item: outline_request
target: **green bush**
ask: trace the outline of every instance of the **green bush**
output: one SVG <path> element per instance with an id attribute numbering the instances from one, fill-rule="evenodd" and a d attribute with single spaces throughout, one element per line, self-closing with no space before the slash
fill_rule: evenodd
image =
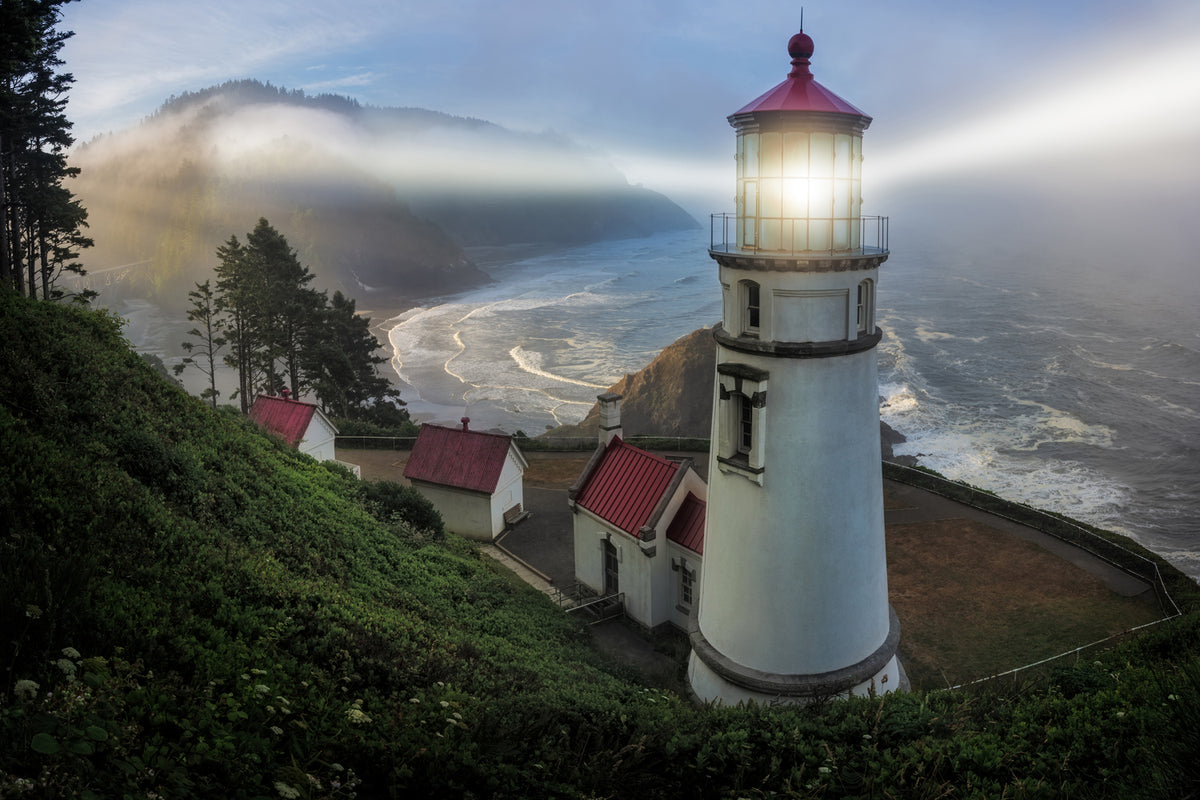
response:
<path id="1" fill-rule="evenodd" d="M 363 499 L 369 511 L 378 519 L 385 521 L 398 521 L 412 529 L 431 532 L 440 537 L 444 533 L 443 522 L 440 514 L 430 501 L 412 487 L 385 480 L 374 481 L 364 480 L 360 484 Z"/>

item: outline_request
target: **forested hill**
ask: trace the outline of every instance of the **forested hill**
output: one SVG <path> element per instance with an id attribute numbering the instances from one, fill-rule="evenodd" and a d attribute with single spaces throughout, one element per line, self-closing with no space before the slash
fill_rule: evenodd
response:
<path id="1" fill-rule="evenodd" d="M 464 254 L 463 246 L 539 242 L 573 244 L 697 226 L 695 221 L 668 198 L 632 185 L 604 159 L 552 134 L 519 134 L 487 122 L 420 109 L 371 108 L 339 95 L 310 96 L 254 81 L 236 81 L 171 98 L 156 113 L 132 129 L 99 137 L 73 151 L 72 163 L 83 171 L 72 187 L 89 212 L 90 234 L 97 245 L 84 256 L 89 271 L 141 263 L 139 291 L 162 303 L 180 302 L 187 289 L 210 274 L 216 246 L 265 216 L 291 241 L 323 287 L 362 299 L 402 300 L 467 289 L 489 280 Z"/>
<path id="2" fill-rule="evenodd" d="M 1164 576 L 1186 613 L 1109 652 L 1094 652 L 1036 682 L 988 684 L 976 690 L 863 698 L 802 708 L 701 708 L 604 660 L 590 645 L 590 630 L 460 539 L 441 533 L 427 506 L 402 486 L 359 483 L 344 469 L 319 464 L 261 433 L 239 415 L 214 411 L 158 375 L 121 340 L 119 321 L 107 313 L 26 300 L 0 287 L 0 708 L 0 796 L 43 799 L 68 797 L 277 798 L 405 797 L 549 798 L 888 797 L 1194 797 L 1200 785 L 1200 641 L 1195 584 L 1163 563 Z"/>

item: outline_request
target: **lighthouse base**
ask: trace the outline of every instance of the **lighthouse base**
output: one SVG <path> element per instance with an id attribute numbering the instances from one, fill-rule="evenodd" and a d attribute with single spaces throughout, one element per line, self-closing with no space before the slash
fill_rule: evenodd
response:
<path id="1" fill-rule="evenodd" d="M 785 674 L 764 672 L 739 664 L 716 650 L 705 638 L 694 620 L 689 633 L 692 646 L 688 669 L 689 681 L 696 699 L 704 703 L 736 704 L 746 702 L 769 704 L 803 704 L 826 699 L 879 694 L 908 689 L 908 681 L 897 654 L 900 626 L 894 610 L 890 609 L 890 631 L 883 644 L 872 654 L 858 663 L 841 669 L 816 674 Z"/>

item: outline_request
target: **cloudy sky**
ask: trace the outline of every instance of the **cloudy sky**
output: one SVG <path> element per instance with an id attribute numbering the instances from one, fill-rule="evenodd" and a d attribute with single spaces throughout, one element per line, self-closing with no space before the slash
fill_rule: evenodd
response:
<path id="1" fill-rule="evenodd" d="M 489 120 L 516 130 L 560 132 L 607 155 L 633 181 L 700 204 L 730 194 L 733 135 L 724 117 L 782 80 L 789 67 L 785 42 L 800 27 L 800 4 L 778 0 L 609 0 L 603 4 L 564 1 L 394 0 L 191 0 L 86 0 L 68 5 L 62 28 L 76 32 L 62 53 L 76 79 L 68 111 L 80 140 L 132 126 L 172 95 L 233 79 L 254 78 L 286 87 L 348 95 L 370 105 L 420 107 Z M 1194 0 L 957 0 L 861 0 L 855 3 L 809 3 L 803 27 L 815 40 L 813 71 L 819 81 L 875 118 L 867 135 L 865 177 L 882 191 L 947 176 L 970 180 L 974 175 L 1091 176 L 1104 172 L 1132 184 L 1194 182 L 1200 175 L 1200 7 Z"/>

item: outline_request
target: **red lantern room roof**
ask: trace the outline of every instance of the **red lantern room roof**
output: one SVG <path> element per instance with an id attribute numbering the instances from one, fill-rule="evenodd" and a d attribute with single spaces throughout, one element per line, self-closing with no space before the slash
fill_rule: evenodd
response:
<path id="1" fill-rule="evenodd" d="M 865 124 L 869 124 L 871 118 L 854 106 L 815 81 L 809 68 L 811 56 L 814 50 L 813 39 L 801 31 L 792 37 L 787 45 L 792 61 L 792 69 L 786 80 L 733 114 L 730 118 L 761 112 L 820 112 L 852 115 L 862 118 Z"/>

